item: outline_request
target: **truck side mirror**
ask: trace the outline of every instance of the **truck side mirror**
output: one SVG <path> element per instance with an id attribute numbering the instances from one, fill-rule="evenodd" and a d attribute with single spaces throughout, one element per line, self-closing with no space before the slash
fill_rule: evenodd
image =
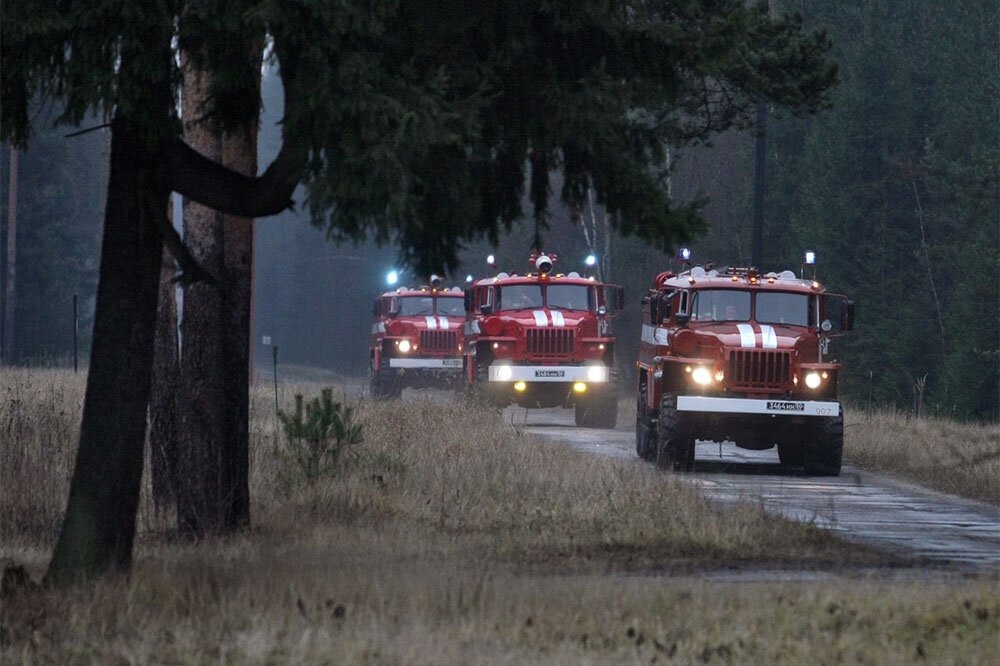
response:
<path id="1" fill-rule="evenodd" d="M 650 316 L 650 323 L 654 325 L 659 322 L 658 312 L 659 308 L 659 293 L 655 293 L 642 299 L 643 306 L 648 305 Z"/>
<path id="2" fill-rule="evenodd" d="M 470 290 L 466 290 L 464 294 L 464 307 L 466 313 L 471 313 L 473 310 L 473 304 L 474 292 Z"/>
<path id="3" fill-rule="evenodd" d="M 855 314 L 855 301 L 848 299 L 844 299 L 842 302 L 842 320 L 841 325 L 843 331 L 848 331 L 853 329 Z"/>

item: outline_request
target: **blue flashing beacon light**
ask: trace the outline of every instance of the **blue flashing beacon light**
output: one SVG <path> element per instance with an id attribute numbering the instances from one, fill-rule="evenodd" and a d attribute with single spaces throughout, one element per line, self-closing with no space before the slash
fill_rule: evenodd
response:
<path id="1" fill-rule="evenodd" d="M 597 262 L 597 257 L 593 254 L 588 254 L 585 260 L 585 264 L 588 266 L 595 266 Z"/>
<path id="2" fill-rule="evenodd" d="M 495 266 L 496 262 L 495 257 L 493 254 L 491 254 L 487 256 L 486 261 L 487 265 L 491 266 Z"/>
<path id="3" fill-rule="evenodd" d="M 393 285 L 398 282 L 398 272 L 395 270 L 391 270 L 387 275 L 386 279 L 388 284 Z"/>
<path id="4" fill-rule="evenodd" d="M 474 277 L 470 274 L 466 276 L 465 281 L 467 283 L 472 283 L 474 278 L 472 278 Z"/>
<path id="5" fill-rule="evenodd" d="M 686 247 L 681 247 L 679 250 L 679 259 L 686 262 L 691 260 L 691 252 L 690 248 Z"/>
<path id="6" fill-rule="evenodd" d="M 816 259 L 816 255 L 814 251 L 809 250 L 804 252 L 804 265 L 815 265 Z"/>

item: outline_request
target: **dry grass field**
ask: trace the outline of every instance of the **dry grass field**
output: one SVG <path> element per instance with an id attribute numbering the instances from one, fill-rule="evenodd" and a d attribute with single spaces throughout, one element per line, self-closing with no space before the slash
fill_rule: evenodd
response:
<path id="1" fill-rule="evenodd" d="M 35 591 L 4 599 L 0 621 L 0 659 L 5 663 L 309 663 L 762 663 L 997 663 L 1000 614 L 997 580 L 938 578 L 931 572 L 899 572 L 883 555 L 843 543 L 820 529 L 767 516 L 757 505 L 724 511 L 704 500 L 697 491 L 648 465 L 625 465 L 534 440 L 494 414 L 418 400 L 356 403 L 366 438 L 337 471 L 307 484 L 275 449 L 273 395 L 262 385 L 252 395 L 251 481 L 253 528 L 231 538 L 198 544 L 178 544 L 170 537 L 172 517 L 152 510 L 147 481 L 143 491 L 134 572 L 127 578 L 99 581 L 73 589 Z M 82 402 L 83 378 L 61 371 L 7 371 L 0 378 L 0 557 L 23 564 L 36 580 L 44 570 L 65 501 Z M 760 571 L 759 582 L 734 582 L 710 574 L 745 570 Z M 319 386 L 284 386 L 279 400 L 287 410 L 297 389 L 315 397 Z"/>
<path id="2" fill-rule="evenodd" d="M 933 418 L 916 418 L 901 412 L 886 410 L 867 413 L 863 410 L 848 410 L 845 421 L 845 456 L 850 462 L 910 479 L 936 489 L 1000 505 L 1000 424 L 971 424 Z"/>

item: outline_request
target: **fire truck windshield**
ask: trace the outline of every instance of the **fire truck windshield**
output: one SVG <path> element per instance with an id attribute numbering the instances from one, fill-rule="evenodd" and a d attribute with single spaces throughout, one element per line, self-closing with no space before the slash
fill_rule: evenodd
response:
<path id="1" fill-rule="evenodd" d="M 810 319 L 810 300 L 808 295 L 799 293 L 775 292 L 758 292 L 756 299 L 756 321 L 763 323 L 772 323 L 799 326 L 808 326 Z"/>
<path id="2" fill-rule="evenodd" d="M 465 317 L 464 299 L 459 297 L 447 297 L 439 296 L 437 299 L 437 314 L 445 316 Z"/>
<path id="3" fill-rule="evenodd" d="M 592 310 L 592 290 L 584 285 L 560 284 L 549 284 L 546 288 L 546 302 L 548 307 L 552 309 L 581 310 Z"/>
<path id="4" fill-rule="evenodd" d="M 434 299 L 430 296 L 409 296 L 399 298 L 399 315 L 406 316 L 429 315 L 434 315 L 433 304 Z"/>
<path id="5" fill-rule="evenodd" d="M 751 312 L 751 294 L 746 291 L 722 289 L 714 290 L 694 290 L 691 295 L 691 321 L 706 322 L 737 321 L 749 321 Z"/>
<path id="6" fill-rule="evenodd" d="M 511 285 L 504 285 L 500 290 L 498 302 L 500 310 L 520 310 L 541 308 L 543 305 L 541 285 L 536 284 L 515 284 Z"/>

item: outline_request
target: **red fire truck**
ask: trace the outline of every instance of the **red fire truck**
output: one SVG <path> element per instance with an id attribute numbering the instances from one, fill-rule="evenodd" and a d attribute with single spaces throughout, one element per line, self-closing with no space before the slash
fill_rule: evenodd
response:
<path id="1" fill-rule="evenodd" d="M 425 387 L 452 388 L 461 380 L 464 319 L 465 315 L 463 291 L 457 287 L 445 288 L 441 277 L 431 276 L 430 285 L 417 288 L 402 287 L 383 293 L 375 299 L 373 324 L 370 344 L 371 394 L 378 397 L 389 396 L 397 398 L 405 387 L 421 388 Z"/>
<path id="2" fill-rule="evenodd" d="M 655 277 L 654 286 L 643 299 L 643 317 L 638 368 L 636 446 L 638 455 L 663 467 L 686 471 L 693 469 L 696 440 L 732 441 L 744 449 L 763 450 L 776 445 L 781 463 L 818 475 L 839 475 L 843 446 L 843 418 L 836 388 L 842 365 L 829 357 L 830 340 L 853 328 L 854 302 L 829 292 L 817 281 L 799 278 L 791 271 L 762 274 L 753 269 L 731 267 L 720 271 L 694 267 L 677 274 L 664 272 Z"/>
<path id="3" fill-rule="evenodd" d="M 463 354 L 464 390 L 498 406 L 515 403 L 525 408 L 574 407 L 576 425 L 609 428 L 615 426 L 617 407 L 614 361 L 614 341 L 610 327 L 610 318 L 618 314 L 622 301 L 622 289 L 575 273 L 552 273 L 557 255 L 536 253 L 531 256 L 532 273 L 522 274 L 500 272 L 494 277 L 476 280 L 466 291 L 466 348 Z"/>

